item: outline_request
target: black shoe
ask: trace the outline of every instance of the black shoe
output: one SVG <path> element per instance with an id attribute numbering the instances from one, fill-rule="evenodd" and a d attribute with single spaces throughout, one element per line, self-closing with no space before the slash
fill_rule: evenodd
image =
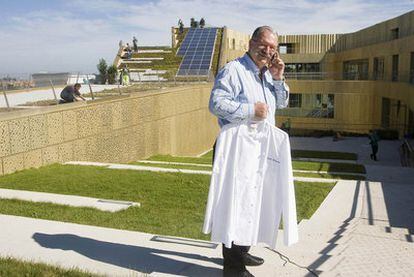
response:
<path id="1" fill-rule="evenodd" d="M 246 270 L 244 271 L 240 273 L 239 273 L 238 277 L 253 277 L 255 276 L 248 271 Z"/>
<path id="2" fill-rule="evenodd" d="M 235 268 L 227 266 L 224 266 L 223 273 L 223 277 L 254 277 L 254 275 L 250 273 L 250 272 L 245 269 L 241 271 L 240 270 L 240 269 Z"/>
<path id="3" fill-rule="evenodd" d="M 243 254 L 243 261 L 246 266 L 258 266 L 263 264 L 264 263 L 264 259 L 252 255 L 247 253 Z"/>

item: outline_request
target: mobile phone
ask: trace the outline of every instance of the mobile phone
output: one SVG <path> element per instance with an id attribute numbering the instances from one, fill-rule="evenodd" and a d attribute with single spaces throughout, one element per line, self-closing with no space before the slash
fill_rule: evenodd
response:
<path id="1" fill-rule="evenodd" d="M 272 66 L 275 59 L 279 57 L 279 53 L 276 51 L 275 52 L 272 56 L 270 60 L 269 66 Z"/>

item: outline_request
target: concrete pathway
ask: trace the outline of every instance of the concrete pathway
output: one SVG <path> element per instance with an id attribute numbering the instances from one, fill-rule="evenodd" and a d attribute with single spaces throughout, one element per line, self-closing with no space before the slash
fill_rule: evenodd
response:
<path id="1" fill-rule="evenodd" d="M 127 231 L 52 221 L 5 215 L 0 215 L 0 226 L 4 226 L 0 235 L 0 255 L 16 257 L 20 259 L 57 265 L 64 268 L 78 267 L 91 272 L 111 276 L 142 276 L 142 272 L 151 276 L 221 276 L 221 245 L 214 243 L 184 238 L 161 236 L 144 233 Z M 265 248 L 257 247 L 252 250 L 254 254 L 263 256 L 267 262 L 259 268 L 252 269 L 251 271 L 266 272 L 266 276 L 275 276 L 277 268 L 282 266 L 284 262 L 276 254 Z M 293 266 L 287 265 L 292 272 L 300 272 Z"/>
<path id="2" fill-rule="evenodd" d="M 186 174 L 194 174 L 211 175 L 213 171 L 201 170 L 180 169 L 172 168 L 157 167 L 136 165 L 122 164 L 109 163 L 93 162 L 75 161 L 71 161 L 64 164 L 73 165 L 96 166 L 110 168 L 108 169 L 129 170 L 145 171 L 160 172 L 185 173 Z M 329 183 L 338 181 L 338 179 L 321 178 L 307 177 L 294 177 L 294 181 L 312 182 L 316 182 Z"/>
<path id="3" fill-rule="evenodd" d="M 140 203 L 107 199 L 100 199 L 89 197 L 84 197 L 80 196 L 59 194 L 40 192 L 20 190 L 4 189 L 0 189 L 0 199 L 15 199 L 27 201 L 38 202 L 45 202 L 63 205 L 67 205 L 77 207 L 88 207 L 95 208 L 99 210 L 106 211 L 115 212 L 123 210 L 133 206 L 140 206 Z"/>
<path id="4" fill-rule="evenodd" d="M 333 191 L 310 220 L 301 224 L 300 233 L 300 243 L 290 248 L 282 247 L 278 249 L 295 262 L 305 265 L 318 275 L 335 276 L 411 276 L 414 271 L 414 245 L 413 241 L 414 213 L 414 204 L 412 200 L 414 196 L 414 187 L 410 185 L 402 185 L 389 183 L 340 181 L 335 187 Z"/>
<path id="5" fill-rule="evenodd" d="M 190 163 L 176 162 L 157 161 L 153 160 L 140 160 L 139 163 L 154 164 L 173 165 L 192 166 L 203 167 L 211 169 L 213 165 L 205 164 Z M 353 175 L 353 176 L 357 175 L 361 175 L 362 176 L 366 174 L 354 173 L 343 172 L 323 171 L 301 170 L 293 169 L 293 172 L 308 173 L 322 174 L 341 175 Z"/>

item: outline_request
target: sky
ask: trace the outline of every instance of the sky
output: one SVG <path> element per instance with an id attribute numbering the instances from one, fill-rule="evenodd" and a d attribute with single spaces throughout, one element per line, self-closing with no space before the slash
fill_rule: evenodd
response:
<path id="1" fill-rule="evenodd" d="M 0 0 L 0 76 L 46 72 L 71 72 L 92 73 L 97 72 L 96 66 L 100 58 L 104 58 L 110 65 L 117 53 L 119 41 L 132 42 L 132 35 L 137 37 L 139 45 L 171 45 L 171 27 L 176 25 L 180 17 L 187 27 L 192 17 L 198 20 L 204 16 L 207 26 L 228 27 L 232 29 L 250 34 L 257 26 L 270 25 L 280 34 L 348 33 L 356 31 L 414 10 L 414 0 L 292 0 L 288 1 L 270 0 L 253 1 L 215 0 L 160 0 L 154 1 L 134 0 Z"/>

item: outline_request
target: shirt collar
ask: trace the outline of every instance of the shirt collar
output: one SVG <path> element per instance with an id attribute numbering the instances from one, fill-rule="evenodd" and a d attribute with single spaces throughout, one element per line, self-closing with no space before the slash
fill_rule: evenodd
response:
<path id="1" fill-rule="evenodd" d="M 245 60 L 245 64 L 248 69 L 252 71 L 256 74 L 258 75 L 260 73 L 260 69 L 258 67 L 254 62 L 250 55 L 246 52 L 244 56 L 243 57 L 244 62 Z"/>

